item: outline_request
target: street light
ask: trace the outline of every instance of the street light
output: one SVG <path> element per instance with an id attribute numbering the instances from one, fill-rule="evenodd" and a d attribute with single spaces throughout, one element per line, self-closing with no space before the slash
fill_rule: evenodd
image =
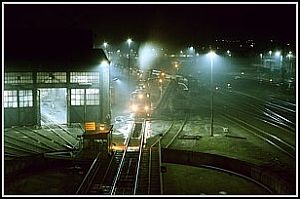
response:
<path id="1" fill-rule="evenodd" d="M 108 44 L 109 43 L 105 42 L 103 44 L 105 52 L 107 55 L 108 56 L 107 48 Z"/>
<path id="2" fill-rule="evenodd" d="M 257 68 L 258 78 L 260 82 L 261 79 L 261 70 L 263 66 L 263 55 L 261 52 L 259 56 L 260 58 L 260 64 L 258 64 Z"/>
<path id="3" fill-rule="evenodd" d="M 292 51 L 289 51 L 289 53 L 287 55 L 289 62 L 288 73 L 291 77 L 292 73 L 292 63 L 291 59 L 293 56 Z"/>
<path id="4" fill-rule="evenodd" d="M 231 57 L 231 53 L 230 50 L 227 50 L 227 53 L 229 57 Z"/>
<path id="5" fill-rule="evenodd" d="M 214 93 L 213 84 L 213 59 L 216 55 L 214 51 L 212 51 L 208 53 L 208 55 L 210 58 L 210 66 L 211 72 L 210 70 L 211 76 L 210 80 L 211 82 L 210 81 L 211 86 L 211 108 L 210 106 L 211 110 L 211 122 L 210 135 L 213 136 L 213 91 Z"/>
<path id="6" fill-rule="evenodd" d="M 276 57 L 280 57 L 281 56 L 281 52 L 280 51 L 276 51 L 275 54 Z"/>
<path id="7" fill-rule="evenodd" d="M 272 70 L 272 52 L 270 49 L 269 54 L 269 60 L 270 58 L 269 63 L 269 80 L 270 80 L 274 79 L 271 77 L 273 77 L 272 72 L 273 68 Z"/>
<path id="8" fill-rule="evenodd" d="M 107 42 L 104 42 L 103 45 L 105 49 L 106 49 L 106 48 L 108 44 Z"/>
<path id="9" fill-rule="evenodd" d="M 104 42 L 103 45 L 105 49 L 107 49 L 105 48 L 109 45 L 108 44 L 107 42 Z"/>
<path id="10" fill-rule="evenodd" d="M 101 110 L 101 123 L 104 124 L 110 124 L 111 122 L 111 114 L 110 89 L 110 64 L 108 60 L 102 60 L 100 63 L 100 79 L 102 80 L 101 84 L 103 89 L 102 94 L 103 100 L 102 105 L 103 103 L 103 107 Z"/>
<path id="11" fill-rule="evenodd" d="M 192 46 L 190 47 L 189 48 L 189 54 L 193 56 L 194 56 L 195 52 L 195 48 Z"/>
<path id="12" fill-rule="evenodd" d="M 132 41 L 132 39 L 130 38 L 126 40 L 128 41 L 127 42 L 130 48 L 130 45 Z"/>
<path id="13" fill-rule="evenodd" d="M 131 42 L 132 44 L 132 39 L 130 38 L 128 38 L 127 41 L 129 49 L 128 58 L 128 79 L 129 81 L 130 73 L 130 49 L 131 51 L 130 46 Z"/>

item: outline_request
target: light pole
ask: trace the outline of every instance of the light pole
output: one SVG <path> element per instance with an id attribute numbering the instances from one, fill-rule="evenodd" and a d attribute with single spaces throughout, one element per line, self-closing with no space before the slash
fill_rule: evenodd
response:
<path id="1" fill-rule="evenodd" d="M 128 38 L 130 39 L 127 39 L 128 47 L 129 47 L 128 60 L 128 81 L 130 78 L 130 57 L 131 51 L 130 53 L 131 48 L 130 50 L 130 44 L 132 43 L 132 39 Z"/>
<path id="2" fill-rule="evenodd" d="M 210 53 L 208 54 L 210 58 L 210 68 L 211 72 L 210 70 L 211 75 L 210 79 L 211 89 L 211 101 L 210 105 L 211 113 L 211 121 L 210 136 L 213 136 L 213 94 L 214 90 L 213 85 L 213 59 L 215 56 L 216 55 L 215 52 L 211 51 L 212 52 L 208 52 Z"/>
<path id="3" fill-rule="evenodd" d="M 260 61 L 257 67 L 258 80 L 260 81 L 261 79 L 261 72 L 263 64 L 263 55 L 261 52 L 259 56 L 260 56 Z"/>
<path id="4" fill-rule="evenodd" d="M 270 49 L 269 54 L 269 80 L 272 79 L 272 69 L 273 71 L 272 66 L 272 52 Z"/>
<path id="5" fill-rule="evenodd" d="M 293 55 L 292 56 L 292 51 L 289 51 L 288 55 L 287 55 L 289 62 L 288 71 L 289 79 L 292 75 L 292 63 L 291 59 Z"/>
<path id="6" fill-rule="evenodd" d="M 232 65 L 232 61 L 231 58 L 232 54 L 230 50 L 228 50 L 226 51 L 228 56 L 229 56 L 229 65 L 231 66 Z"/>
<path id="7" fill-rule="evenodd" d="M 283 82 L 283 74 L 282 63 L 281 65 L 282 61 L 282 58 L 281 51 L 276 51 L 275 54 L 275 60 L 274 60 L 276 64 L 276 68 L 281 71 L 281 78 Z M 276 77 L 277 77 L 277 76 L 275 73 Z"/>
<path id="8" fill-rule="evenodd" d="M 105 53 L 107 54 L 107 58 L 108 56 L 107 48 L 108 44 L 109 43 L 105 42 L 103 44 L 105 51 Z"/>
<path id="9" fill-rule="evenodd" d="M 102 109 L 101 107 L 101 123 L 104 124 L 109 124 L 110 126 L 111 120 L 111 111 L 110 92 L 110 64 L 108 60 L 103 60 L 100 65 L 100 76 L 102 81 L 101 82 L 100 89 L 102 89 L 101 102 Z"/>

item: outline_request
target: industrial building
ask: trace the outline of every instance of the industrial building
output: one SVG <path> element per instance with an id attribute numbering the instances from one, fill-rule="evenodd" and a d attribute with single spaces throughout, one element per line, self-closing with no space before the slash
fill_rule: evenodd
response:
<path id="1" fill-rule="evenodd" d="M 66 124 L 91 122 L 102 123 L 110 123 L 109 81 L 109 61 L 102 49 L 93 49 L 92 42 L 93 38 L 91 32 L 87 31 L 61 30 L 50 31 L 46 30 L 24 30 L 20 31 L 16 30 L 13 34 L 6 35 L 4 61 L 4 73 L 3 77 L 4 81 L 3 101 L 4 109 L 4 127 L 35 125 L 40 126 L 44 123 Z"/>

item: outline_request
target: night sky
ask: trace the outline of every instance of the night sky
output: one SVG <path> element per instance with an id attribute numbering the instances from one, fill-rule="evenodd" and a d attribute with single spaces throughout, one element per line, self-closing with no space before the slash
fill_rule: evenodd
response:
<path id="1" fill-rule="evenodd" d="M 8 4 L 4 5 L 4 28 L 7 33 L 13 28 L 79 28 L 92 30 L 95 36 L 95 42 L 101 42 L 106 41 L 117 44 L 124 41 L 130 36 L 136 41 L 142 42 L 148 40 L 161 42 L 172 47 L 185 46 L 189 44 L 196 44 L 205 43 L 217 39 L 243 39 L 266 40 L 274 39 L 292 42 L 296 41 L 296 4 L 269 4 L 265 5 L 261 4 L 244 4 L 240 5 L 234 4 L 216 5 L 198 4 L 183 4 L 179 5 L 173 4 L 146 4 L 124 5 L 116 4 L 112 5 L 96 4 L 81 4 L 77 5 L 73 4 L 55 4 L 21 5 Z"/>

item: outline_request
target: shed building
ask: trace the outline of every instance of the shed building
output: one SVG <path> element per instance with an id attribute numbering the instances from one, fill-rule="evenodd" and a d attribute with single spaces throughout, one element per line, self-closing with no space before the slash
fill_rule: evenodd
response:
<path id="1" fill-rule="evenodd" d="M 60 30 L 52 31 L 26 31 L 15 31 L 7 37 L 5 37 L 4 66 L 4 87 L 3 96 L 4 118 L 4 127 L 31 125 L 35 125 L 39 126 L 45 123 L 66 124 L 92 122 L 101 123 L 110 123 L 109 80 L 109 61 L 102 49 L 93 49 L 92 44 L 92 34 L 88 31 L 64 31 L 59 35 Z"/>

